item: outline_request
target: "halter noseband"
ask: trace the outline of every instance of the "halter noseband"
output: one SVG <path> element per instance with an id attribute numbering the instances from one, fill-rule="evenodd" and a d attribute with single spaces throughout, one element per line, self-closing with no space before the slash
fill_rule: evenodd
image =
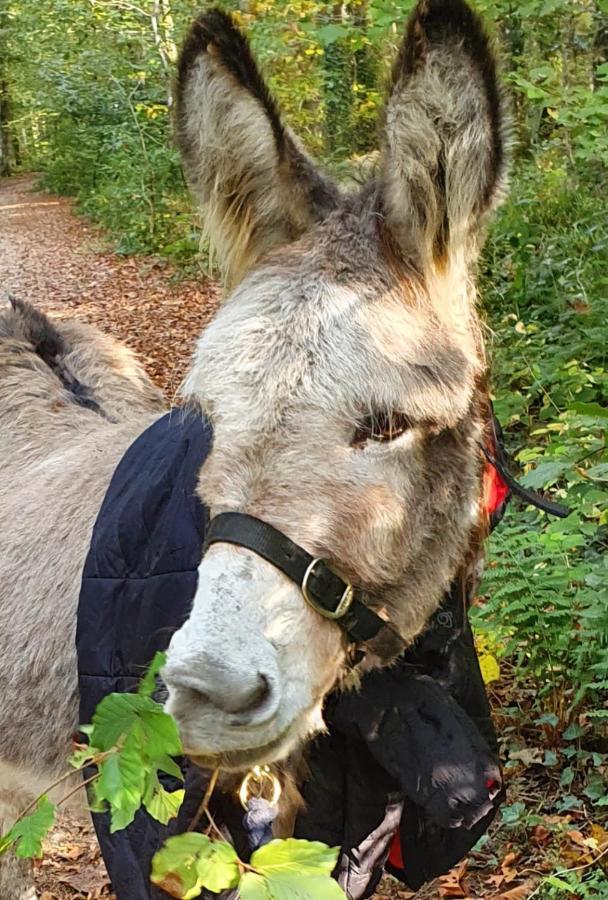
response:
<path id="1" fill-rule="evenodd" d="M 324 559 L 314 557 L 273 526 L 247 514 L 227 511 L 212 518 L 207 529 L 204 553 L 212 543 L 223 542 L 249 549 L 281 571 L 300 588 L 308 605 L 326 619 L 335 621 L 344 631 L 353 645 L 364 645 L 382 633 L 389 640 L 386 649 L 388 656 L 398 655 L 405 646 L 405 641 L 391 625 L 366 605 L 364 601 L 365 594 L 338 576 Z M 493 467 L 511 492 L 550 515 L 565 517 L 571 513 L 568 508 L 544 498 L 520 485 L 509 471 L 497 420 L 492 416 L 494 433 L 493 452 L 483 445 L 479 446 L 489 465 Z"/>
<path id="2" fill-rule="evenodd" d="M 230 512 L 217 515 L 209 523 L 206 536 L 205 551 L 213 543 L 221 542 L 230 543 L 250 550 L 270 563 L 286 575 L 300 588 L 307 603 L 320 615 L 339 624 L 353 644 L 364 644 L 377 637 L 382 630 L 390 631 L 393 643 L 396 637 L 402 644 L 404 642 L 388 623 L 373 611 L 360 599 L 362 593 L 337 575 L 323 559 L 314 557 L 281 532 L 270 525 L 254 517 L 241 513 Z"/>

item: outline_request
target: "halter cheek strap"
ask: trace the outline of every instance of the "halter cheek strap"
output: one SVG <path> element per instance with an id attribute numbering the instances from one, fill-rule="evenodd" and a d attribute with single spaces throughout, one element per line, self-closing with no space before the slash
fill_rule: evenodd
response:
<path id="1" fill-rule="evenodd" d="M 204 552 L 214 543 L 223 542 L 249 549 L 281 571 L 300 588 L 305 599 L 312 609 L 326 619 L 335 621 L 343 630 L 354 645 L 364 645 L 381 635 L 385 646 L 383 654 L 390 658 L 401 653 L 406 644 L 398 632 L 367 605 L 365 595 L 335 573 L 324 559 L 314 557 L 273 526 L 247 514 L 234 512 L 218 514 L 210 521 L 207 529 Z M 503 451 L 497 424 L 494 419 L 495 436 L 493 451 L 480 444 L 481 450 L 501 481 L 504 501 L 510 490 L 522 499 L 555 516 L 564 517 L 570 513 L 568 509 L 523 488 L 508 471 L 506 455 Z"/>
<path id="2" fill-rule="evenodd" d="M 247 514 L 230 512 L 216 515 L 208 525 L 204 550 L 216 542 L 230 543 L 250 550 L 270 563 L 292 580 L 301 590 L 308 604 L 323 617 L 337 622 L 354 644 L 364 644 L 376 637 L 384 630 L 390 631 L 393 639 L 402 640 L 386 621 L 379 616 L 362 601 L 360 592 L 333 572 L 325 560 L 313 557 L 284 534 L 268 524 Z"/>

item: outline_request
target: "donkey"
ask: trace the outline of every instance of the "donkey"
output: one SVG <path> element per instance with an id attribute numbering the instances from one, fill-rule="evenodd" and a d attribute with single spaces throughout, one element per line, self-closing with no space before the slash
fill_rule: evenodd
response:
<path id="1" fill-rule="evenodd" d="M 478 18 L 463 0 L 419 0 L 395 62 L 382 128 L 378 173 L 364 186 L 345 190 L 318 169 L 283 122 L 243 37 L 225 14 L 212 10 L 193 23 L 179 63 L 177 132 L 186 172 L 225 274 L 229 297 L 198 343 L 182 396 L 213 424 L 213 448 L 199 474 L 198 492 L 211 517 L 230 511 L 248 514 L 268 522 L 363 592 L 370 606 L 408 643 L 421 631 L 449 585 L 478 553 L 485 526 L 479 502 L 485 442 L 490 424 L 482 327 L 476 307 L 474 272 L 486 224 L 503 195 L 506 181 L 509 122 L 491 47 Z M 56 323 L 18 304 L 0 316 L 0 444 L 3 462 L 0 511 L 0 757 L 21 770 L 58 770 L 64 763 L 78 708 L 74 638 L 80 577 L 97 511 L 117 463 L 133 439 L 164 412 L 164 402 L 127 349 L 82 324 Z M 301 590 L 268 562 L 244 548 L 220 542 L 209 547 L 201 562 L 190 618 L 172 637 L 163 676 L 186 752 L 200 762 L 239 770 L 285 758 L 323 726 L 322 701 L 349 669 L 348 643 L 339 627 L 307 605 Z M 8 867 L 2 862 L 0 899 L 22 899 Z M 386 647 L 370 642 L 365 666 L 387 663 Z M 10 819 L 16 793 L 2 792 L 0 818 Z"/>

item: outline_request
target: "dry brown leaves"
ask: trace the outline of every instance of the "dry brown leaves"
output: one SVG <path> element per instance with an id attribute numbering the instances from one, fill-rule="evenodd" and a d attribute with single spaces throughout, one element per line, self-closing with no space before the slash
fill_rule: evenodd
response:
<path id="1" fill-rule="evenodd" d="M 106 871 L 95 836 L 88 822 L 83 817 L 73 813 L 62 813 L 57 824 L 45 842 L 43 859 L 35 861 L 35 873 L 37 889 L 42 900 L 106 900 L 113 900 Z"/>
<path id="2" fill-rule="evenodd" d="M 198 280 L 179 281 L 178 272 L 166 261 L 154 258 L 123 258 L 109 252 L 100 232 L 84 219 L 74 216 L 69 201 L 33 191 L 33 179 L 28 176 L 0 181 L 0 300 L 12 294 L 36 304 L 41 310 L 60 318 L 76 317 L 98 326 L 122 340 L 136 350 L 152 377 L 172 401 L 179 386 L 198 336 L 216 308 L 217 294 L 215 285 L 201 276 Z"/>

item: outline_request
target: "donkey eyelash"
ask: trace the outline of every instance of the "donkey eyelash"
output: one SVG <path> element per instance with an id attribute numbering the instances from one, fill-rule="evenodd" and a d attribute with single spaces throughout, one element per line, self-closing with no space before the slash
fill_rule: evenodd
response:
<path id="1" fill-rule="evenodd" d="M 375 413 L 362 420 L 355 430 L 351 444 L 353 448 L 361 448 L 370 441 L 376 443 L 390 443 L 412 428 L 414 423 L 404 414 L 397 412 L 389 413 Z"/>

